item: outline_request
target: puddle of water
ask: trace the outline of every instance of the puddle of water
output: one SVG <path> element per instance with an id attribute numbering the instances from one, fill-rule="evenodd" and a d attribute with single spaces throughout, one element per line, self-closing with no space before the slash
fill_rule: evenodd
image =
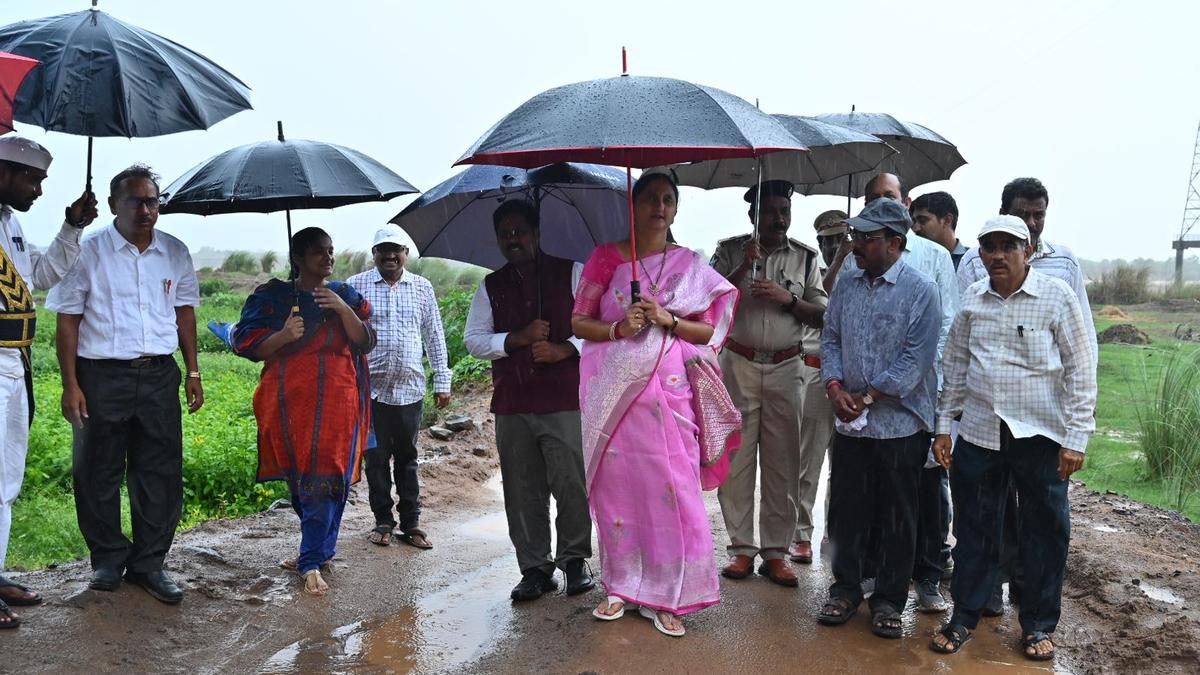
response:
<path id="1" fill-rule="evenodd" d="M 1175 605 L 1182 605 L 1185 600 L 1168 589 L 1154 586 L 1143 581 L 1138 586 L 1141 591 L 1149 598 L 1162 602 Z"/>
<path id="2" fill-rule="evenodd" d="M 263 665 L 259 672 L 272 675 L 294 675 L 306 673 L 379 673 L 440 672 L 456 668 L 478 657 L 483 648 L 495 640 L 497 628 L 511 623 L 512 609 L 505 591 L 511 575 L 511 560 L 499 558 L 468 576 L 459 578 L 439 592 L 424 597 L 414 606 L 402 606 L 390 617 L 356 622 L 336 629 L 327 635 L 303 639 L 280 650 Z"/>
<path id="3" fill-rule="evenodd" d="M 1116 527 L 1104 524 L 1095 523 L 1090 525 L 1090 529 L 1101 532 L 1110 533 L 1124 532 L 1124 530 Z"/>

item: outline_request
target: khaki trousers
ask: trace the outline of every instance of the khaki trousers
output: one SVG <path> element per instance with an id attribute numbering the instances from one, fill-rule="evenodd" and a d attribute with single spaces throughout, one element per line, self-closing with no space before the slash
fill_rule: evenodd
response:
<path id="1" fill-rule="evenodd" d="M 798 511 L 793 541 L 811 541 L 814 529 L 813 512 L 820 479 L 834 429 L 834 417 L 831 404 L 827 398 L 819 369 L 801 365 L 805 393 L 803 401 L 800 440 L 798 477 L 796 491 L 790 497 L 796 502 Z"/>
<path id="2" fill-rule="evenodd" d="M 801 413 L 806 392 L 802 371 L 805 367 L 798 356 L 778 364 L 756 363 L 725 349 L 720 357 L 724 381 L 733 401 L 739 408 L 743 417 L 742 443 L 739 452 L 732 458 L 729 476 L 719 489 L 718 496 L 730 542 L 727 549 L 730 554 L 761 555 L 765 559 L 784 557 L 797 520 L 796 488 L 800 459 Z M 761 489 L 758 523 L 760 543 L 754 544 L 754 500 L 756 476 L 761 470 Z"/>

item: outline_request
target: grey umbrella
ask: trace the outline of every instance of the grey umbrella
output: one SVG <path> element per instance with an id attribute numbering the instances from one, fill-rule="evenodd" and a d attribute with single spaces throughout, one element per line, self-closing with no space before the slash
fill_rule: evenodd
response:
<path id="1" fill-rule="evenodd" d="M 289 241 L 291 236 L 290 211 L 294 209 L 333 208 L 344 205 L 372 201 L 387 201 L 399 195 L 419 192 L 416 188 L 379 162 L 355 150 L 332 144 L 306 140 L 285 140 L 280 121 L 277 140 L 239 146 L 211 158 L 194 167 L 170 184 L 163 192 L 162 213 L 187 213 L 205 215 L 252 212 L 265 213 L 286 211 Z"/>
<path id="2" fill-rule="evenodd" d="M 904 122 L 884 113 L 853 112 L 826 114 L 815 116 L 817 120 L 839 125 L 880 138 L 897 150 L 897 154 L 885 158 L 870 172 L 857 173 L 849 178 L 802 186 L 801 191 L 805 194 L 845 195 L 849 198 L 863 196 L 867 182 L 877 173 L 892 173 L 900 176 L 909 188 L 931 182 L 949 179 L 954 171 L 967 162 L 950 141 L 933 131 L 919 124 Z"/>
<path id="3" fill-rule="evenodd" d="M 429 190 L 403 209 L 391 222 L 401 226 L 413 240 L 421 254 L 446 258 L 494 269 L 506 263 L 496 245 L 492 214 L 502 201 L 512 198 L 528 199 L 539 207 L 541 222 L 541 247 L 548 253 L 584 263 L 598 244 L 619 239 L 625 231 L 626 173 L 612 167 L 588 164 L 563 163 L 530 170 L 509 167 L 482 165 L 472 166 Z"/>
<path id="4" fill-rule="evenodd" d="M 709 189 L 728 187 L 752 187 L 760 180 L 785 180 L 795 184 L 822 183 L 850 174 L 870 171 L 886 158 L 897 153 L 887 142 L 875 136 L 807 117 L 773 114 L 773 118 L 780 122 L 808 151 L 785 151 L 766 154 L 756 158 L 721 159 L 671 166 L 680 184 Z"/>
<path id="5" fill-rule="evenodd" d="M 14 106 L 15 119 L 50 130 L 88 137 L 87 190 L 91 190 L 92 137 L 148 137 L 208 128 L 231 115 L 250 108 L 249 89 L 243 82 L 205 57 L 170 40 L 117 19 L 96 9 L 94 0 L 92 10 L 25 21 L 0 27 L 0 50 L 39 60 L 41 65 L 33 70 L 20 87 Z"/>

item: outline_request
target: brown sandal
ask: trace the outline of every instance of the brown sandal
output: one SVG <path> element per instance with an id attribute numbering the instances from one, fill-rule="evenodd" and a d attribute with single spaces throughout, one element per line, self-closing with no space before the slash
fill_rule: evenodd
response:
<path id="1" fill-rule="evenodd" d="M 15 614 L 3 600 L 0 600 L 0 620 L 0 629 L 13 629 L 18 628 L 21 624 L 21 618 Z"/>

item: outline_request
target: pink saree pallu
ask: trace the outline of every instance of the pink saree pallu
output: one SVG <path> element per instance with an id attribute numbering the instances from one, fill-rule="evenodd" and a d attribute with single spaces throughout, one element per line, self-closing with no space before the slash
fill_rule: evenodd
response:
<path id="1" fill-rule="evenodd" d="M 704 321 L 716 328 L 709 345 L 691 345 L 654 325 L 634 336 L 610 342 L 586 342 L 581 357 L 580 403 L 589 501 L 599 540 L 602 578 L 608 594 L 631 603 L 683 615 L 720 602 L 711 531 L 700 488 L 716 488 L 728 472 L 729 448 L 736 448 L 740 421 L 734 408 L 731 418 L 721 405 L 706 405 L 698 419 L 687 363 L 696 358 L 715 369 L 715 352 L 726 339 L 738 298 L 736 289 L 691 250 L 679 248 L 644 259 L 643 294 L 682 318 Z M 608 322 L 621 320 L 629 303 L 630 264 L 622 259 L 615 245 L 600 246 L 586 265 L 577 293 L 575 313 Z M 705 467 L 701 468 L 701 438 L 718 439 L 716 452 L 710 446 Z M 704 387 L 712 387 L 711 378 L 704 378 Z"/>

